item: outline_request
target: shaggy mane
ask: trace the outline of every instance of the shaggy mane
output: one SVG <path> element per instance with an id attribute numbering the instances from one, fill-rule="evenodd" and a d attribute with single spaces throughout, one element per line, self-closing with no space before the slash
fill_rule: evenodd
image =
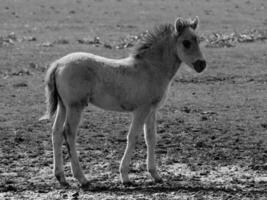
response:
<path id="1" fill-rule="evenodd" d="M 134 49 L 132 55 L 136 58 L 141 58 L 144 53 L 157 43 L 164 38 L 171 36 L 171 35 L 174 31 L 174 26 L 171 24 L 163 24 L 165 25 L 160 25 L 155 27 L 154 29 L 147 32 L 144 37 L 141 41 Z"/>
<path id="2" fill-rule="evenodd" d="M 157 26 L 153 29 L 147 32 L 144 37 L 141 41 L 134 49 L 132 54 L 134 58 L 141 58 L 144 53 L 150 49 L 154 45 L 160 43 L 158 42 L 163 40 L 161 39 L 166 39 L 167 37 L 171 37 L 175 30 L 174 25 L 170 24 L 160 24 L 162 25 Z M 188 20 L 184 20 L 183 23 L 183 29 L 191 26 L 191 22 Z"/>

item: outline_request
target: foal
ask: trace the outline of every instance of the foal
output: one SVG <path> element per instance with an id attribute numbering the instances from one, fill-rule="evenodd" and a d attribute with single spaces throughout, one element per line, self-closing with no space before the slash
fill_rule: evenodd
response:
<path id="1" fill-rule="evenodd" d="M 156 143 L 156 113 L 159 107 L 163 104 L 166 97 L 169 86 L 181 63 L 183 62 L 200 74 L 206 67 L 206 62 L 199 48 L 199 40 L 195 31 L 198 25 L 199 20 L 196 16 L 195 20 L 187 19 L 177 18 L 174 25 L 168 24 L 159 26 L 148 33 L 140 44 L 129 57 L 122 59 L 110 59 L 92 54 L 79 52 L 69 54 L 52 63 L 46 74 L 46 85 L 47 113 L 40 119 L 49 119 L 56 111 L 56 115 L 52 130 L 54 163 L 54 173 L 61 185 L 68 186 L 63 170 L 62 146 L 64 139 L 66 143 L 70 157 L 73 175 L 76 177 L 82 186 L 86 186 L 89 182 L 84 175 L 82 171 L 79 163 L 75 145 L 76 133 L 83 109 L 90 103 L 103 109 L 124 112 L 132 112 L 132 120 L 127 138 L 127 145 L 120 166 L 120 178 L 123 184 L 128 184 L 130 181 L 128 176 L 130 160 L 139 134 L 143 128 L 147 147 L 147 169 L 156 182 L 162 181 L 156 169 L 154 151 Z"/>

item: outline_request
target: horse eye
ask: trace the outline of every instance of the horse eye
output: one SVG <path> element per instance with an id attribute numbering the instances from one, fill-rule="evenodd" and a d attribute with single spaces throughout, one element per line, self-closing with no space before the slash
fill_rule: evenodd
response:
<path id="1" fill-rule="evenodd" d="M 189 49 L 191 46 L 191 42 L 188 40 L 184 40 L 183 42 L 183 46 L 187 49 Z"/>

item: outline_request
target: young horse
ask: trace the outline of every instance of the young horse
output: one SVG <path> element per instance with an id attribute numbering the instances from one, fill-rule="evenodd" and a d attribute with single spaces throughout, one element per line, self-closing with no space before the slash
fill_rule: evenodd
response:
<path id="1" fill-rule="evenodd" d="M 178 18 L 175 22 L 174 26 L 170 24 L 157 27 L 147 35 L 141 43 L 130 56 L 124 59 L 110 59 L 87 53 L 72 53 L 61 58 L 53 63 L 48 70 L 46 76 L 46 85 L 47 113 L 40 119 L 48 119 L 56 112 L 55 120 L 52 128 L 54 157 L 54 173 L 61 185 L 68 186 L 63 171 L 62 146 L 64 138 L 65 139 L 71 161 L 73 175 L 77 178 L 81 185 L 85 186 L 89 183 L 82 171 L 79 163 L 75 145 L 77 127 L 80 121 L 82 110 L 90 103 L 104 109 L 125 112 L 132 112 L 133 116 L 128 135 L 127 136 L 127 145 L 120 166 L 120 177 L 123 184 L 130 183 L 128 175 L 131 156 L 137 140 L 137 136 L 144 128 L 145 139 L 147 147 L 147 169 L 156 182 L 162 181 L 156 169 L 154 153 L 156 142 L 156 113 L 158 109 L 163 103 L 166 97 L 169 86 L 181 63 L 183 62 L 199 73 L 205 69 L 206 63 L 199 48 L 199 40 L 195 30 L 198 25 L 199 20 L 196 16 L 194 20 Z"/>

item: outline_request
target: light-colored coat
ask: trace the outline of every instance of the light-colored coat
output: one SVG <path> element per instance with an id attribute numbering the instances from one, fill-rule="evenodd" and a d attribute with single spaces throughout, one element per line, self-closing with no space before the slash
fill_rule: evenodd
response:
<path id="1" fill-rule="evenodd" d="M 169 78 L 166 79 L 166 69 L 158 70 L 154 70 L 155 67 L 144 63 L 131 57 L 119 60 L 109 59 L 91 54 L 87 53 L 72 53 L 60 59 L 54 64 L 57 71 L 56 85 L 63 102 L 70 105 L 81 104 L 85 105 L 89 102 L 101 108 L 116 111 L 133 111 L 141 105 L 148 105 L 153 104 L 155 107 L 162 99 L 170 82 Z"/>
<path id="2" fill-rule="evenodd" d="M 81 170 L 79 163 L 75 145 L 77 127 L 80 121 L 82 111 L 89 103 L 104 109 L 122 112 L 133 112 L 133 118 L 127 138 L 127 146 L 120 167 L 120 171 L 121 181 L 125 184 L 130 183 L 128 175 L 131 156 L 134 149 L 138 133 L 144 130 L 147 147 L 147 168 L 151 175 L 155 181 L 162 181 L 156 170 L 154 151 L 156 143 L 156 111 L 164 102 L 170 84 L 182 61 L 199 72 L 204 71 L 206 64 L 198 45 L 198 38 L 195 32 L 198 22 L 198 17 L 194 20 L 186 20 L 178 18 L 174 25 L 163 25 L 156 28 L 146 36 L 140 46 L 135 49 L 134 53 L 124 59 L 110 59 L 99 56 L 93 54 L 80 52 L 67 55 L 54 62 L 48 70 L 46 78 L 47 113 L 42 119 L 49 118 L 56 112 L 55 121 L 53 127 L 54 171 L 56 177 L 62 185 L 67 185 L 63 170 L 62 153 L 61 148 L 64 138 L 68 148 L 71 160 L 73 174 L 83 186 L 87 186 L 88 182 Z"/>

